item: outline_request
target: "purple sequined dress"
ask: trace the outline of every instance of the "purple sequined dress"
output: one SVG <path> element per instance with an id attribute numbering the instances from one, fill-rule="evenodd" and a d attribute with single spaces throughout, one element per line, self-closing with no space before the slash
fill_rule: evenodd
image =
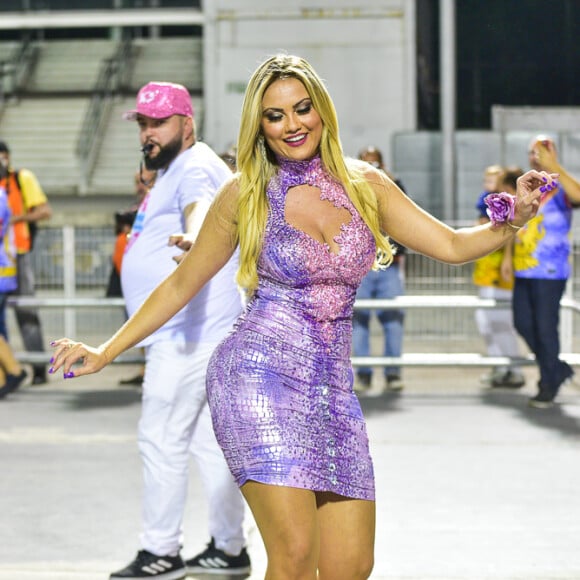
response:
<path id="1" fill-rule="evenodd" d="M 374 500 L 374 477 L 365 424 L 358 400 L 353 391 L 353 376 L 350 360 L 352 327 L 351 318 L 356 289 L 371 266 L 375 255 L 375 243 L 371 233 L 354 208 L 343 188 L 324 171 L 319 157 L 299 162 L 281 159 L 279 171 L 266 188 L 270 206 L 262 252 L 258 264 L 259 287 L 232 332 L 216 350 L 209 365 L 207 378 L 208 396 L 217 438 L 238 486 L 250 480 L 268 484 L 331 492 L 351 498 Z M 285 199 L 288 188 L 303 184 L 318 187 L 321 198 L 349 211 L 352 217 L 335 239 L 341 249 L 337 255 L 329 247 L 288 224 L 284 217 Z"/>

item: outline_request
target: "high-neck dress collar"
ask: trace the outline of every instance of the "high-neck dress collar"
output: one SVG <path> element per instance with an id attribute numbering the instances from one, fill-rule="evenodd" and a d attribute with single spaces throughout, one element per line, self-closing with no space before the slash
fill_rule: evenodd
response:
<path id="1" fill-rule="evenodd" d="M 280 169 L 280 171 L 292 173 L 295 172 L 303 172 L 317 168 L 321 166 L 321 159 L 319 154 L 317 154 L 313 157 L 305 160 L 295 160 L 279 156 L 277 159 Z"/>
<path id="2" fill-rule="evenodd" d="M 318 154 L 311 158 L 304 160 L 295 160 L 282 157 L 277 158 L 279 165 L 279 175 L 284 185 L 290 186 L 305 183 L 312 183 L 314 176 L 319 175 L 322 169 L 322 164 L 320 156 Z"/>

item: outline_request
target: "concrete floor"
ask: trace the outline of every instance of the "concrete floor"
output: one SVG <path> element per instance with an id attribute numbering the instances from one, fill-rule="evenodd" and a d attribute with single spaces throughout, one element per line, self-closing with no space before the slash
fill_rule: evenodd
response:
<path id="1" fill-rule="evenodd" d="M 409 368 L 404 370 L 405 389 L 401 394 L 381 393 L 377 372 L 375 387 L 360 398 L 368 423 L 377 480 L 377 530 L 375 580 L 580 580 L 580 391 L 572 386 L 564 389 L 555 408 L 541 411 L 527 407 L 527 397 L 534 393 L 535 368 L 526 368 L 529 385 L 518 391 L 492 391 L 478 383 L 484 369 Z M 107 368 L 98 375 L 68 382 L 54 376 L 46 387 L 27 387 L 0 402 L 0 459 L 3 471 L 0 483 L 0 580 L 106 580 L 110 572 L 127 564 L 137 551 L 140 510 L 140 463 L 136 447 L 136 427 L 140 403 L 140 391 L 116 386 L 120 377 L 131 376 L 136 368 L 118 365 Z M 198 480 L 193 473 L 186 519 L 184 556 L 190 557 L 207 543 L 205 507 Z M 252 580 L 263 578 L 266 557 L 253 522 L 248 518 L 248 545 L 253 564 Z"/>

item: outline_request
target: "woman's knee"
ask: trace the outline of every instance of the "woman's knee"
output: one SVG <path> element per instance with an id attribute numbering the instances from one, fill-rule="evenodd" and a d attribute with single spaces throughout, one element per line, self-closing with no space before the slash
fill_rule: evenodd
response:
<path id="1" fill-rule="evenodd" d="M 357 563 L 356 569 L 355 571 L 357 575 L 353 576 L 355 579 L 365 580 L 370 577 L 371 574 L 374 567 L 374 554 L 371 552 L 366 554 L 362 554 Z"/>
<path id="2" fill-rule="evenodd" d="M 290 534 L 270 544 L 271 548 L 268 552 L 268 556 L 269 568 L 290 572 L 289 578 L 309 578 L 308 574 L 315 574 L 318 558 L 318 548 L 316 542 L 306 534 Z"/>
<path id="3" fill-rule="evenodd" d="M 319 571 L 319 580 L 367 580 L 370 576 L 374 567 L 374 555 L 372 550 L 362 550 L 346 560 L 335 559 L 333 562 L 321 563 Z"/>

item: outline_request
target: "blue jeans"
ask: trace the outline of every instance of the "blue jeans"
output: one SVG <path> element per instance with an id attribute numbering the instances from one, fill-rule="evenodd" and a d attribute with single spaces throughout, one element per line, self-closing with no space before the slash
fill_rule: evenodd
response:
<path id="1" fill-rule="evenodd" d="M 385 270 L 371 271 L 364 278 L 357 292 L 356 299 L 389 299 L 404 294 L 404 282 L 401 270 L 398 264 L 393 264 Z M 400 309 L 375 310 L 384 333 L 384 356 L 391 357 L 400 357 L 402 352 L 404 311 Z M 370 356 L 370 336 L 369 327 L 372 311 L 356 309 L 354 313 L 353 326 L 353 351 L 355 356 Z M 401 375 L 401 367 L 394 366 L 389 366 L 384 369 L 385 375 Z M 357 374 L 362 375 L 372 373 L 372 367 L 358 367 Z"/>
<path id="2" fill-rule="evenodd" d="M 540 373 L 540 386 L 550 392 L 556 393 L 563 381 L 573 375 L 573 371 L 567 363 L 560 360 L 559 322 L 560 304 L 566 285 L 566 280 L 555 280 L 516 278 L 513 294 L 513 302 L 514 326 L 525 341 L 536 358 Z"/>
<path id="3" fill-rule="evenodd" d="M 8 343 L 8 336 L 6 320 L 6 309 L 7 295 L 0 292 L 0 334 Z"/>

